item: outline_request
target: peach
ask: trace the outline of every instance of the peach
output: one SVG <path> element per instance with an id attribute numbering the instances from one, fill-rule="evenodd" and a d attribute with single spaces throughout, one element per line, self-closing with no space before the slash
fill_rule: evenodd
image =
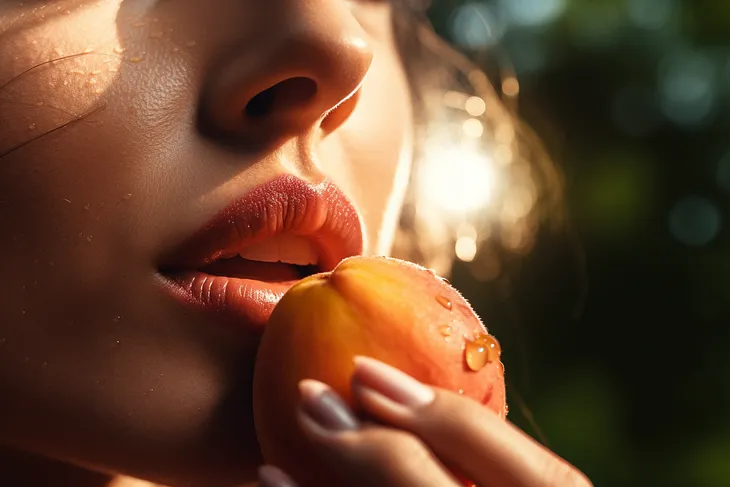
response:
<path id="1" fill-rule="evenodd" d="M 284 469 L 295 477 L 302 487 L 320 487 L 339 484 L 319 464 L 298 427 L 295 414 L 298 402 L 298 382 L 307 377 L 327 383 L 358 411 L 350 390 L 354 355 L 366 355 L 390 364 L 428 384 L 453 391 L 479 401 L 502 417 L 506 415 L 505 389 L 499 346 L 467 302 L 450 284 L 427 269 L 405 261 L 381 257 L 353 257 L 343 261 L 331 272 L 310 276 L 291 288 L 275 308 L 262 338 L 256 362 L 254 378 L 254 419 L 258 438 L 265 461 Z"/>

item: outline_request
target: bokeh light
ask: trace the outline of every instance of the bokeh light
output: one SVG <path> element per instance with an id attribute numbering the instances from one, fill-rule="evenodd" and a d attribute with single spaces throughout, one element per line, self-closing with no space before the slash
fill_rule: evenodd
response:
<path id="1" fill-rule="evenodd" d="M 531 27 L 542 26 L 554 22 L 559 19 L 566 9 L 566 0 L 502 0 L 501 4 L 508 14 L 511 23 L 518 26 Z"/>
<path id="2" fill-rule="evenodd" d="M 669 215 L 669 227 L 673 236 L 682 243 L 689 246 L 700 246 L 709 244 L 718 234 L 721 224 L 721 215 L 717 206 L 708 199 L 702 196 L 692 195 L 684 198 L 675 204 Z"/>
<path id="3" fill-rule="evenodd" d="M 462 5 L 455 9 L 451 21 L 451 27 L 452 35 L 456 43 L 462 47 L 470 49 L 479 49 L 491 46 L 499 42 L 506 30 L 506 24 L 501 18 L 499 10 L 492 5 L 485 2 L 471 2 Z"/>
<path id="4" fill-rule="evenodd" d="M 670 54 L 660 66 L 659 79 L 659 90 L 662 110 L 665 116 L 676 124 L 683 126 L 692 126 L 701 125 L 709 120 L 715 106 L 717 95 L 716 66 L 708 56 L 695 51 L 684 49 Z"/>
<path id="5" fill-rule="evenodd" d="M 484 131 L 482 123 L 477 119 L 473 118 L 469 118 L 463 122 L 462 128 L 465 134 L 470 137 L 477 138 L 482 136 Z"/>
<path id="6" fill-rule="evenodd" d="M 663 28 L 670 22 L 677 13 L 678 7 L 677 0 L 627 0 L 627 10 L 629 18 L 635 26 L 643 29 L 656 30 Z"/>
<path id="7" fill-rule="evenodd" d="M 531 161 L 522 155 L 516 142 L 518 135 L 514 121 L 496 99 L 486 94 L 478 96 L 454 90 L 432 93 L 429 102 L 436 103 L 438 116 L 430 119 L 415 169 L 415 197 L 419 204 L 415 209 L 415 226 L 428 233 L 439 243 L 436 248 L 429 248 L 429 268 L 449 270 L 451 258 L 482 268 L 484 249 L 493 246 L 515 253 L 525 253 L 532 247 L 537 229 L 538 186 L 535 178 L 541 175 L 531 167 Z M 521 87 L 515 77 L 506 77 L 506 91 L 516 97 Z M 475 271 L 481 276 L 494 274 L 494 265 L 488 264 L 489 271 Z"/>
<path id="8" fill-rule="evenodd" d="M 484 114 L 486 110 L 486 105 L 484 101 L 481 97 L 475 96 L 470 96 L 466 101 L 464 107 L 468 114 L 474 117 L 478 117 Z"/>
<path id="9" fill-rule="evenodd" d="M 520 87 L 517 78 L 513 77 L 508 77 L 503 80 L 502 85 L 502 90 L 505 95 L 509 97 L 515 97 L 519 95 Z"/>
<path id="10" fill-rule="evenodd" d="M 497 94 L 536 131 L 565 178 L 547 179 L 531 150 L 524 150 L 524 133 L 502 122 L 492 94 L 467 102 L 471 89 L 448 104 L 450 144 L 474 148 L 494 165 L 495 181 L 489 204 L 466 215 L 439 209 L 421 217 L 444 219 L 438 230 L 451 239 L 437 251 L 457 257 L 450 281 L 463 286 L 464 292 L 503 341 L 510 386 L 525 396 L 526 414 L 511 395 L 512 420 L 532 434 L 544 432 L 547 444 L 587 473 L 595 485 L 716 487 L 730 485 L 728 461 L 730 434 L 722 416 L 730 406 L 726 336 L 730 314 L 725 291 L 730 285 L 730 256 L 725 225 L 730 205 L 730 146 L 727 142 L 730 103 L 730 1 L 655 0 L 458 0 L 443 2 L 429 1 L 433 24 L 442 33 L 473 41 L 467 54 L 485 70 Z M 567 206 L 568 232 L 552 232 L 550 187 L 559 187 Z M 658 367 L 675 348 L 694 360 L 678 374 L 662 374 Z M 473 32 L 456 32 L 453 13 L 467 5 L 481 5 L 482 15 L 468 19 Z M 630 334 L 613 340 L 604 336 L 618 324 Z M 519 100 L 514 104 L 508 80 L 512 75 L 518 80 Z M 470 138 L 472 122 L 468 118 L 481 120 L 483 135 Z M 657 408 L 656 397 L 665 397 L 675 408 Z M 478 234 L 461 232 L 463 218 L 469 221 Z M 584 398 L 601 398 L 586 410 Z M 678 429 L 681 435 L 663 434 Z"/>
<path id="11" fill-rule="evenodd" d="M 457 239 L 455 245 L 455 254 L 458 259 L 465 262 L 472 262 L 477 252 L 477 243 L 475 239 L 469 236 L 462 236 Z"/>

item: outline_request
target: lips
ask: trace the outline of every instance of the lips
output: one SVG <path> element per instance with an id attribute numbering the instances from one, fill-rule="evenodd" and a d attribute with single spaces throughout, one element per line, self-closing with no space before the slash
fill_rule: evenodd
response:
<path id="1" fill-rule="evenodd" d="M 164 259 L 161 268 L 168 292 L 187 306 L 213 314 L 250 330 L 261 330 L 283 294 L 302 277 L 317 272 L 330 271 L 344 258 L 363 253 L 363 234 L 361 221 L 353 205 L 336 186 L 328 181 L 314 185 L 288 174 L 256 188 L 223 210 Z"/>

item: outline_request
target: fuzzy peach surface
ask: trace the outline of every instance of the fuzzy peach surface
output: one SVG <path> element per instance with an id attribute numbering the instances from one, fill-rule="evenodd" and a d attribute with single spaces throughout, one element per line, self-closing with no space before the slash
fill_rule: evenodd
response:
<path id="1" fill-rule="evenodd" d="M 303 485 L 337 485 L 308 453 L 308 444 L 299 431 L 295 415 L 298 402 L 298 382 L 310 378 L 327 383 L 357 410 L 350 389 L 354 355 L 370 356 L 396 367 L 425 383 L 462 394 L 478 401 L 504 418 L 506 414 L 504 374 L 498 350 L 485 350 L 474 345 L 488 336 L 486 329 L 467 301 L 449 283 L 423 267 L 397 259 L 378 257 L 354 257 L 342 261 L 333 272 L 310 276 L 291 288 L 274 310 L 261 342 L 257 358 L 254 380 L 254 418 L 259 442 L 265 460 L 288 471 Z M 487 355 L 466 361 L 469 350 Z"/>

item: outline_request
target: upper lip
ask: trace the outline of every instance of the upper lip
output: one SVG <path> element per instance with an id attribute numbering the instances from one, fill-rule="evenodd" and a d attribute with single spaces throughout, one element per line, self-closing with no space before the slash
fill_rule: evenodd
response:
<path id="1" fill-rule="evenodd" d="M 318 184 L 312 184 L 291 175 L 284 175 L 257 187 L 221 211 L 211 220 L 177 247 L 164 261 L 162 269 L 168 271 L 198 270 L 224 256 L 235 254 L 248 244 L 257 243 L 278 234 L 290 233 L 304 237 L 312 244 L 318 255 L 318 271 L 330 271 L 344 258 L 361 254 L 363 250 L 363 233 L 361 221 L 355 208 L 340 189 L 328 180 Z"/>

